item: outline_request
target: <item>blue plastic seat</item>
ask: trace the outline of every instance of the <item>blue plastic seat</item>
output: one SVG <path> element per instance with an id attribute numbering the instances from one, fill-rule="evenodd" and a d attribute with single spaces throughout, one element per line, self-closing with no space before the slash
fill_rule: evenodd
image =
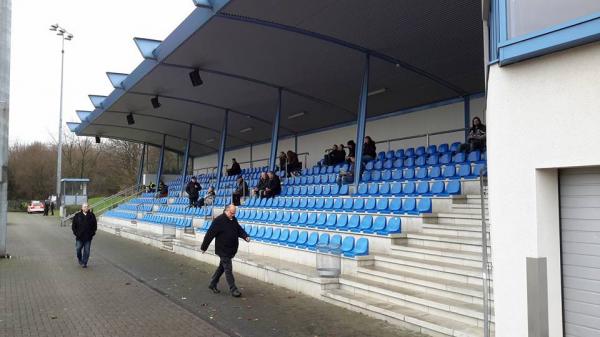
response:
<path id="1" fill-rule="evenodd" d="M 335 249 L 340 249 L 342 244 L 342 239 L 341 235 L 337 234 L 335 234 L 331 236 L 329 244 L 329 247 Z"/>
<path id="2" fill-rule="evenodd" d="M 354 248 L 354 244 L 355 240 L 354 237 L 350 236 L 346 236 L 343 240 L 341 249 L 344 255 L 347 256 L 346 254 L 349 254 Z"/>
<path id="3" fill-rule="evenodd" d="M 261 216 L 260 221 L 264 222 L 268 220 L 270 213 L 269 211 L 263 211 Z"/>
<path id="4" fill-rule="evenodd" d="M 452 143 L 449 150 L 450 152 L 454 152 L 454 153 L 459 151 L 461 143 L 459 142 L 455 142 L 453 143 Z"/>
<path id="5" fill-rule="evenodd" d="M 394 233 L 400 233 L 401 231 L 401 218 L 399 217 L 393 217 L 389 219 L 388 220 L 385 229 L 379 230 L 378 229 L 377 234 L 386 235 Z"/>
<path id="6" fill-rule="evenodd" d="M 347 226 L 348 222 L 348 215 L 346 214 L 340 214 L 337 216 L 336 229 L 341 230 L 342 230 Z"/>
<path id="7" fill-rule="evenodd" d="M 445 153 L 449 151 L 449 145 L 445 143 L 444 144 L 440 144 L 437 149 L 438 153 Z"/>
<path id="8" fill-rule="evenodd" d="M 444 196 L 445 194 L 445 185 L 443 181 L 438 181 L 440 180 L 433 182 L 430 189 L 430 194 L 436 196 Z"/>
<path id="9" fill-rule="evenodd" d="M 314 184 L 318 184 L 317 185 L 321 183 L 321 177 L 320 175 L 316 175 L 315 177 L 314 175 Z"/>
<path id="10" fill-rule="evenodd" d="M 311 232 L 308 237 L 305 247 L 309 249 L 310 250 L 314 250 L 316 249 L 316 245 L 319 239 L 319 233 L 317 232 Z"/>
<path id="11" fill-rule="evenodd" d="M 308 214 L 305 212 L 301 212 L 300 214 L 299 212 L 299 217 L 297 223 L 298 226 L 306 226 L 306 224 L 308 220 Z M 292 225 L 294 225 L 293 222 Z"/>
<path id="12" fill-rule="evenodd" d="M 298 208 L 305 209 L 307 208 L 308 199 L 304 197 L 302 198 L 300 198 Z"/>
<path id="13" fill-rule="evenodd" d="M 317 198 L 315 201 L 315 206 L 314 208 L 319 210 L 322 209 L 323 209 L 324 205 L 324 199 L 322 198 Z"/>
<path id="14" fill-rule="evenodd" d="M 388 210 L 388 199 L 386 198 L 378 198 L 376 204 L 376 211 L 379 212 L 387 212 Z"/>
<path id="15" fill-rule="evenodd" d="M 291 217 L 292 213 L 288 211 L 285 211 L 283 214 L 283 219 L 282 217 L 281 223 L 288 224 L 291 222 Z"/>
<path id="16" fill-rule="evenodd" d="M 393 161 L 390 159 L 386 159 L 383 164 L 383 169 L 389 169 L 393 168 Z"/>
<path id="17" fill-rule="evenodd" d="M 387 151 L 385 155 L 385 158 L 388 159 L 393 159 L 395 155 L 394 151 L 390 151 L 392 150 L 388 151 Z"/>
<path id="18" fill-rule="evenodd" d="M 426 165 L 426 161 L 427 159 L 425 155 L 421 155 L 415 159 L 415 166 L 419 167 L 424 166 Z"/>
<path id="19" fill-rule="evenodd" d="M 363 230 L 363 232 L 368 233 L 374 233 L 385 230 L 386 223 L 386 219 L 387 220 L 385 216 L 377 216 L 374 220 L 371 228 L 366 230 Z"/>
<path id="20" fill-rule="evenodd" d="M 381 180 L 386 181 L 388 181 L 392 179 L 392 171 L 388 169 L 383 171 L 382 170 L 381 176 Z"/>
<path id="21" fill-rule="evenodd" d="M 306 179 L 307 177 L 306 182 L 306 184 L 310 184 L 308 185 L 314 184 L 314 177 L 312 176 L 307 176 Z"/>
<path id="22" fill-rule="evenodd" d="M 354 198 L 353 206 L 352 210 L 357 211 L 362 211 L 364 208 L 364 199 L 360 198 L 356 198 L 355 200 Z"/>
<path id="23" fill-rule="evenodd" d="M 307 184 L 307 177 L 305 176 L 301 176 L 300 179 L 300 184 L 305 185 Z M 296 176 L 295 178 L 297 178 Z"/>
<path id="24" fill-rule="evenodd" d="M 319 239 L 317 243 L 317 246 L 326 246 L 329 244 L 330 236 L 328 233 L 322 233 L 319 235 Z"/>
<path id="25" fill-rule="evenodd" d="M 456 177 L 456 167 L 453 165 L 449 165 L 444 167 L 443 174 L 442 173 L 443 178 L 450 179 L 455 179 Z"/>
<path id="26" fill-rule="evenodd" d="M 400 159 L 405 157 L 404 150 L 405 149 L 398 149 L 395 153 L 395 158 L 400 158 Z"/>
<path id="27" fill-rule="evenodd" d="M 265 228 L 265 232 L 262 238 L 263 241 L 267 241 L 270 240 L 273 234 L 273 227 L 268 226 Z"/>
<path id="28" fill-rule="evenodd" d="M 420 146 L 415 149 L 415 156 L 421 156 L 425 154 L 426 152 L 426 150 L 424 146 Z"/>
<path id="29" fill-rule="evenodd" d="M 403 179 L 406 180 L 411 180 L 415 178 L 414 173 L 414 169 L 412 168 L 405 168 L 403 174 Z"/>
<path id="30" fill-rule="evenodd" d="M 417 212 L 420 213 L 431 213 L 432 209 L 432 202 L 430 198 L 421 198 L 418 203 L 417 206 Z"/>
<path id="31" fill-rule="evenodd" d="M 266 203 L 268 199 L 266 198 L 262 198 L 260 201 L 260 207 L 265 207 L 266 205 Z"/>
<path id="32" fill-rule="evenodd" d="M 414 167 L 415 165 L 415 161 L 414 157 L 409 157 L 405 159 L 404 160 L 403 166 L 406 167 Z"/>
<path id="33" fill-rule="evenodd" d="M 328 228 L 335 228 L 337 220 L 337 215 L 335 214 L 328 214 L 327 217 L 325 225 Z"/>
<path id="34" fill-rule="evenodd" d="M 377 182 L 381 180 L 381 171 L 377 170 L 373 170 L 375 171 L 371 171 L 371 181 Z"/>
<path id="35" fill-rule="evenodd" d="M 386 183 L 382 183 L 379 187 L 379 189 L 378 193 L 381 195 L 386 195 L 390 194 L 390 183 L 384 182 Z"/>
<path id="36" fill-rule="evenodd" d="M 486 164 L 482 163 L 478 163 L 473 167 L 472 176 L 474 178 L 478 178 L 480 177 L 480 173 L 485 169 L 486 169 Z"/>
<path id="37" fill-rule="evenodd" d="M 290 232 L 290 230 L 288 229 L 283 229 L 281 232 L 281 234 L 278 240 L 280 242 L 278 243 L 283 243 L 285 244 L 289 238 Z"/>
<path id="38" fill-rule="evenodd" d="M 319 213 L 317 217 L 315 225 L 318 227 L 325 227 L 326 223 L 328 219 L 327 217 L 327 213 Z"/>
<path id="39" fill-rule="evenodd" d="M 454 155 L 452 159 L 452 163 L 457 164 L 463 163 L 466 161 L 466 157 L 465 153 L 461 152 L 459 152 Z"/>
<path id="40" fill-rule="evenodd" d="M 256 233 L 256 234 L 254 238 L 260 240 L 264 237 L 266 228 L 262 226 L 261 226 Z"/>
<path id="41" fill-rule="evenodd" d="M 461 194 L 461 184 L 459 180 L 450 180 L 447 184 L 445 194 L 448 195 L 452 195 Z"/>
<path id="42" fill-rule="evenodd" d="M 416 199 L 414 198 L 405 198 L 402 203 L 401 213 L 411 214 L 415 214 L 416 212 Z"/>
<path id="43" fill-rule="evenodd" d="M 334 199 L 332 198 L 327 198 L 323 200 L 325 201 L 324 202 L 323 209 L 328 210 L 332 209 L 333 207 Z"/>
<path id="44" fill-rule="evenodd" d="M 458 174 L 459 177 L 462 178 L 471 178 L 471 164 L 467 163 L 464 163 L 459 165 Z"/>
<path id="45" fill-rule="evenodd" d="M 274 221 L 277 223 L 281 223 L 283 219 L 284 213 L 283 211 L 277 211 L 276 214 Z"/>
<path id="46" fill-rule="evenodd" d="M 267 220 L 270 222 L 274 222 L 276 218 L 277 212 L 278 211 L 271 211 L 270 210 L 269 215 Z"/>
<path id="47" fill-rule="evenodd" d="M 397 169 L 399 170 L 394 170 L 392 173 L 392 180 L 399 181 L 397 180 L 402 180 L 403 176 L 403 170 L 401 169 Z"/>
<path id="48" fill-rule="evenodd" d="M 315 203 L 316 199 L 314 198 L 308 198 L 307 201 L 306 205 L 306 209 L 314 209 L 315 207 Z"/>
<path id="49" fill-rule="evenodd" d="M 317 218 L 317 213 L 312 212 L 308 214 L 306 224 L 307 226 L 312 227 L 316 226 Z"/>
<path id="50" fill-rule="evenodd" d="M 377 155 L 377 159 L 381 160 L 386 158 L 385 157 L 386 153 L 384 151 L 380 151 Z"/>
<path id="51" fill-rule="evenodd" d="M 425 167 L 418 167 L 417 169 L 416 167 L 415 177 L 416 179 L 421 180 L 426 179 L 428 174 L 428 169 Z"/>
<path id="52" fill-rule="evenodd" d="M 345 252 L 344 251 L 344 256 L 350 257 L 363 256 L 368 255 L 369 247 L 368 239 L 366 238 L 359 238 L 356 242 L 353 249 L 351 251 Z"/>
<path id="53" fill-rule="evenodd" d="M 368 194 L 371 195 L 377 195 L 378 193 L 379 187 L 378 183 L 374 182 L 372 183 L 370 183 L 368 189 Z"/>
<path id="54" fill-rule="evenodd" d="M 472 163 L 479 162 L 481 159 L 481 153 L 479 150 L 475 150 L 475 151 L 470 152 L 467 157 L 467 161 L 470 162 L 474 162 Z"/>
<path id="55" fill-rule="evenodd" d="M 358 189 L 356 190 L 356 194 L 361 195 L 365 195 L 367 194 L 369 189 L 368 190 L 369 185 L 366 183 L 362 183 L 358 184 Z"/>
<path id="56" fill-rule="evenodd" d="M 375 161 L 373 168 L 373 170 L 377 170 L 378 171 L 382 169 L 383 167 L 383 162 L 380 158 L 379 160 Z"/>
<path id="57" fill-rule="evenodd" d="M 307 186 L 306 194 L 309 195 L 314 195 L 315 191 L 315 187 L 314 185 L 311 185 Z"/>
<path id="58" fill-rule="evenodd" d="M 258 226 L 251 226 L 251 228 L 250 233 L 247 234 L 251 237 L 255 237 L 257 233 L 258 229 Z"/>
<path id="59" fill-rule="evenodd" d="M 366 215 L 362 217 L 362 218 L 358 229 L 354 229 L 351 231 L 356 232 L 360 231 L 365 232 L 371 229 L 373 222 L 373 217 L 370 215 Z"/>
<path id="60" fill-rule="evenodd" d="M 339 188 L 338 195 L 347 195 L 349 192 L 349 186 L 347 185 L 343 185 Z"/>
<path id="61" fill-rule="evenodd" d="M 273 200 L 273 198 L 268 198 L 266 202 L 265 203 L 265 207 L 272 207 L 273 203 L 274 198 Z"/>
<path id="62" fill-rule="evenodd" d="M 432 154 L 427 158 L 426 163 L 426 165 L 431 166 L 433 166 L 438 165 L 439 161 L 439 155 L 437 154 Z"/>
<path id="63" fill-rule="evenodd" d="M 304 248 L 308 240 L 308 232 L 306 231 L 302 231 L 300 232 L 299 233 L 298 238 L 296 241 L 296 247 Z"/>
<path id="64" fill-rule="evenodd" d="M 403 184 L 402 193 L 405 195 L 414 195 L 416 190 L 414 181 L 409 181 Z"/>
<path id="65" fill-rule="evenodd" d="M 365 200 L 365 203 L 364 210 L 368 212 L 372 212 L 375 211 L 376 205 L 376 199 L 374 198 L 369 198 Z"/>
<path id="66" fill-rule="evenodd" d="M 291 207 L 295 209 L 299 208 L 299 206 L 301 198 L 293 198 L 292 201 L 292 205 Z"/>
<path id="67" fill-rule="evenodd" d="M 402 168 L 403 166 L 404 161 L 403 158 L 400 158 L 396 159 L 393 163 L 393 167 L 396 168 Z"/>
<path id="68" fill-rule="evenodd" d="M 369 171 L 366 171 L 361 174 L 361 181 L 366 182 L 370 181 L 371 175 Z"/>
<path id="69" fill-rule="evenodd" d="M 329 174 L 334 172 L 334 167 L 332 166 L 328 166 L 326 172 L 327 173 Z"/>
<path id="70" fill-rule="evenodd" d="M 284 207 L 286 208 L 290 208 L 292 207 L 293 199 L 288 197 L 289 198 L 285 198 L 285 202 Z"/>
<path id="71" fill-rule="evenodd" d="M 373 170 L 374 165 L 374 161 L 370 161 L 366 163 L 365 168 L 366 171 L 370 171 Z"/>
<path id="72" fill-rule="evenodd" d="M 407 157 L 413 157 L 415 156 L 415 152 L 414 148 L 407 148 L 404 152 L 404 156 Z"/>
<path id="73" fill-rule="evenodd" d="M 321 185 L 316 185 L 314 188 L 314 195 L 317 196 L 322 195 L 323 193 L 323 186 Z"/>
<path id="74" fill-rule="evenodd" d="M 428 181 L 421 181 L 417 183 L 416 190 L 416 194 L 421 195 L 429 195 L 430 193 L 429 188 L 430 190 L 430 186 Z"/>
<path id="75" fill-rule="evenodd" d="M 290 246 L 295 246 L 299 236 L 299 234 L 298 230 L 293 230 L 292 232 L 291 230 L 289 237 L 287 241 L 287 245 Z"/>
<path id="76" fill-rule="evenodd" d="M 302 186 L 300 187 L 300 191 L 299 195 L 303 196 L 307 194 L 307 186 Z"/>
<path id="77" fill-rule="evenodd" d="M 343 202 L 343 209 L 347 211 L 348 211 L 352 210 L 353 206 L 353 199 L 351 198 L 345 198 Z"/>
<path id="78" fill-rule="evenodd" d="M 348 218 L 348 222 L 344 229 L 352 231 L 352 230 L 356 231 L 360 223 L 360 216 L 356 214 L 353 215 Z M 340 228 L 338 225 L 338 229 Z M 339 225 L 339 220 L 338 223 Z"/>
<path id="79" fill-rule="evenodd" d="M 434 166 L 429 169 L 428 176 L 429 179 L 438 179 L 442 178 L 441 173 L 441 168 L 438 166 Z"/>
<path id="80" fill-rule="evenodd" d="M 438 164 L 441 165 L 446 165 L 450 163 L 452 159 L 452 156 L 450 152 L 447 152 L 443 154 L 439 157 Z"/>
<path id="81" fill-rule="evenodd" d="M 402 202 L 401 198 L 396 197 L 394 198 L 390 198 L 388 208 L 389 212 L 394 213 L 399 212 L 401 208 Z"/>
<path id="82" fill-rule="evenodd" d="M 344 204 L 344 200 L 341 198 L 334 198 L 333 201 L 333 205 L 332 209 L 335 210 L 340 210 L 342 209 Z"/>
<path id="83" fill-rule="evenodd" d="M 436 145 L 429 145 L 426 150 L 426 154 L 431 155 L 436 154 L 437 150 L 437 149 Z"/>

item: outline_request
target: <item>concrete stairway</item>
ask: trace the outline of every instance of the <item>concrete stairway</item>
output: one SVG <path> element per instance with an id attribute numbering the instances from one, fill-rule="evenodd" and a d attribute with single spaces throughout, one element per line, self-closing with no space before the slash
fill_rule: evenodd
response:
<path id="1" fill-rule="evenodd" d="M 340 288 L 325 291 L 323 295 L 326 299 L 372 316 L 384 319 L 433 336 L 483 336 L 483 299 L 481 229 L 481 209 L 479 196 L 452 197 L 452 203 L 447 213 L 438 213 L 436 217 L 428 218 L 420 233 L 407 233 L 404 238 L 395 239 L 389 251 L 385 254 L 374 254 L 372 261 L 360 261 L 356 272 L 351 275 L 344 274 L 339 278 Z"/>

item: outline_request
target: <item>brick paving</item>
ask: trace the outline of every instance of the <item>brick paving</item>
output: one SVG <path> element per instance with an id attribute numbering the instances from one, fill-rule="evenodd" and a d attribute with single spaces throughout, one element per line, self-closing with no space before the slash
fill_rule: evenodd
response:
<path id="1" fill-rule="evenodd" d="M 153 337 L 220 336 L 351 337 L 355 336 L 400 337 L 415 337 L 420 335 L 342 308 L 243 276 L 236 275 L 238 285 L 244 294 L 242 299 L 233 298 L 224 291 L 218 295 L 211 294 L 206 287 L 214 266 L 101 232 L 94 238 L 89 266 L 86 270 L 79 267 L 74 256 L 74 241 L 69 228 L 58 228 L 56 218 L 13 213 L 9 214 L 8 251 L 14 258 L 0 261 L 0 337 L 93 336 Z"/>

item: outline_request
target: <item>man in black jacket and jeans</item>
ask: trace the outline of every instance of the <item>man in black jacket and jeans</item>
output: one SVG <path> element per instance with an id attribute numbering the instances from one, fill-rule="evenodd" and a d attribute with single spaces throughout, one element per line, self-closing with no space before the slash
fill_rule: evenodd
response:
<path id="1" fill-rule="evenodd" d="M 190 181 L 187 185 L 185 190 L 188 195 L 189 201 L 189 206 L 187 207 L 197 207 L 197 204 L 201 187 L 201 186 L 197 181 L 196 177 L 192 176 Z"/>
<path id="2" fill-rule="evenodd" d="M 72 220 L 72 231 L 76 238 L 76 253 L 80 266 L 86 269 L 89 258 L 92 238 L 95 234 L 97 229 L 97 222 L 95 216 L 89 208 L 87 203 L 83 203 L 80 212 L 76 213 Z"/>
<path id="3" fill-rule="evenodd" d="M 239 243 L 237 238 L 241 238 L 250 243 L 250 238 L 243 228 L 239 224 L 235 216 L 236 206 L 230 203 L 226 208 L 223 214 L 214 219 L 204 238 L 201 248 L 202 253 L 204 253 L 214 238 L 216 238 L 215 249 L 216 255 L 220 257 L 220 263 L 217 269 L 213 275 L 209 287 L 214 293 L 219 293 L 217 285 L 222 274 L 225 273 L 226 279 L 233 297 L 240 297 L 241 293 L 236 287 L 232 269 L 232 260 L 237 252 Z"/>

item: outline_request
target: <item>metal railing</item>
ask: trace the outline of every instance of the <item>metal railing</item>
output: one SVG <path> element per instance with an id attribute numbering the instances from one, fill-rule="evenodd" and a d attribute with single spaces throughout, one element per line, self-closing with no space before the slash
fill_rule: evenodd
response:
<path id="1" fill-rule="evenodd" d="M 193 175 L 215 173 L 217 169 L 217 166 L 209 166 L 211 167 L 207 167 L 195 169 L 192 170 Z"/>
<path id="2" fill-rule="evenodd" d="M 97 216 L 112 208 L 116 205 L 129 200 L 139 195 L 144 192 L 144 184 L 137 184 L 126 188 L 120 191 L 93 204 L 89 205 L 89 208 L 92 209 Z M 72 219 L 77 212 L 76 212 L 62 218 L 59 223 L 60 226 L 66 226 L 66 223 Z"/>
<path id="3" fill-rule="evenodd" d="M 486 208 L 487 192 L 488 187 L 487 180 L 487 169 L 482 169 L 479 175 L 481 207 L 481 213 L 482 245 L 482 267 L 483 289 L 483 312 L 484 324 L 483 329 L 484 337 L 490 337 L 490 320 L 492 313 L 490 293 L 490 278 L 492 267 L 491 263 L 489 262 L 488 251 L 488 225 Z"/>
<path id="4" fill-rule="evenodd" d="M 255 159 L 247 161 L 239 162 L 237 163 L 241 165 L 244 164 L 253 164 L 257 162 L 263 162 L 263 161 L 268 163 L 270 159 L 271 158 L 264 158 L 260 159 Z M 297 156 L 302 156 L 304 157 L 304 161 L 302 161 L 303 167 L 306 168 L 308 164 L 307 165 L 308 156 L 310 155 L 309 152 L 305 152 L 301 153 L 298 153 Z M 224 167 L 226 171 L 229 167 L 227 163 Z M 287 156 L 286 159 L 286 166 L 285 171 L 286 169 L 286 176 L 287 174 Z M 252 169 L 253 165 L 251 165 Z"/>
<path id="5" fill-rule="evenodd" d="M 449 130 L 433 132 L 404 137 L 396 138 L 389 139 L 375 142 L 377 144 L 387 143 L 387 151 L 391 151 L 391 143 L 394 142 L 415 139 L 424 138 L 424 146 L 430 146 L 430 137 L 433 136 L 468 131 L 468 128 L 458 128 Z"/>

